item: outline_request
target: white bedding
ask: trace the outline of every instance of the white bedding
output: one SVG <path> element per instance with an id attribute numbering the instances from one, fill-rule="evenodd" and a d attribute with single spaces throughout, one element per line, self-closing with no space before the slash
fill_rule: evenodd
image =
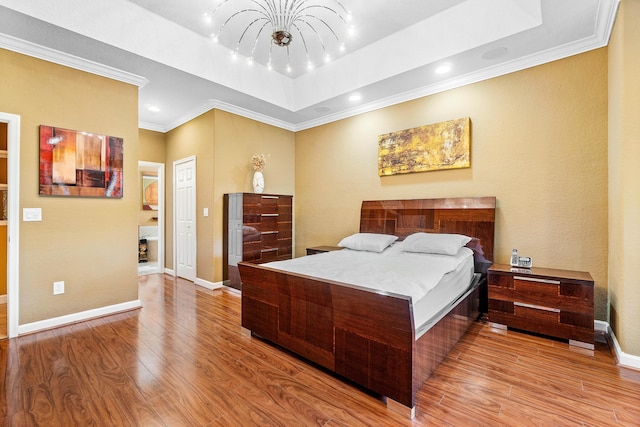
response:
<path id="1" fill-rule="evenodd" d="M 436 313 L 453 298 L 452 294 L 460 295 L 460 288 L 467 288 L 473 275 L 474 264 L 472 250 L 463 247 L 455 256 L 402 252 L 402 243 L 397 243 L 379 253 L 369 252 L 346 249 L 265 264 L 265 266 L 282 270 L 360 286 L 387 292 L 410 296 L 414 309 L 414 320 L 417 332 L 419 326 Z M 445 285 L 440 290 L 434 291 L 439 282 Z M 424 298 L 433 290 L 433 298 Z M 420 311 L 422 306 L 426 307 L 424 316 Z"/>

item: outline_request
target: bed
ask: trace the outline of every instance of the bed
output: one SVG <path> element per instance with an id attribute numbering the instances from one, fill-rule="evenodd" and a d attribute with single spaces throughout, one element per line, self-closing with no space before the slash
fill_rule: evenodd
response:
<path id="1" fill-rule="evenodd" d="M 469 284 L 462 294 L 454 297 L 445 310 L 437 309 L 426 319 L 416 320 L 411 296 L 366 287 L 245 262 L 238 263 L 242 285 L 242 326 L 252 334 L 280 346 L 384 397 L 389 408 L 410 418 L 414 418 L 416 393 L 422 385 L 479 315 L 481 298 L 486 300 L 486 272 L 493 258 L 496 198 L 492 197 L 466 198 L 366 201 L 362 202 L 359 232 L 393 235 L 400 241 L 418 232 L 462 234 L 473 238 L 467 245 L 473 252 L 473 273 Z"/>

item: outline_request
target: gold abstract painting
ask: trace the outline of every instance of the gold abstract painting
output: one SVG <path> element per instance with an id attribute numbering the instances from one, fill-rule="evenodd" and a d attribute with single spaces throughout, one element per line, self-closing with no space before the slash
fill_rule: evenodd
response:
<path id="1" fill-rule="evenodd" d="M 386 134 L 379 135 L 378 140 L 379 176 L 385 176 L 398 174 L 470 167 L 470 117 L 422 126 Z"/>

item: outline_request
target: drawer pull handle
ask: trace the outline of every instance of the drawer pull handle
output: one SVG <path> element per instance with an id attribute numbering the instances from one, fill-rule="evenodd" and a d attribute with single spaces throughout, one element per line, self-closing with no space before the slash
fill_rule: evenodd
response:
<path id="1" fill-rule="evenodd" d="M 261 214 L 262 217 L 278 217 L 278 214 Z"/>
<path id="2" fill-rule="evenodd" d="M 523 303 L 518 302 L 514 302 L 513 305 L 516 306 L 528 308 L 545 311 L 557 313 L 560 313 L 561 310 L 556 308 L 552 308 L 541 306 Z"/>
<path id="3" fill-rule="evenodd" d="M 550 284 L 558 285 L 561 283 L 560 281 L 544 279 L 534 278 L 519 276 L 514 276 L 514 279 L 519 280 L 535 282 Z"/>
<path id="4" fill-rule="evenodd" d="M 262 199 L 277 199 L 280 197 L 276 196 L 261 196 Z"/>
<path id="5" fill-rule="evenodd" d="M 262 248 L 261 253 L 274 252 L 278 251 L 278 248 L 272 248 L 270 249 L 263 249 Z"/>
<path id="6" fill-rule="evenodd" d="M 261 235 L 276 234 L 280 233 L 278 232 L 280 231 L 264 231 L 266 232 L 261 232 Z"/>

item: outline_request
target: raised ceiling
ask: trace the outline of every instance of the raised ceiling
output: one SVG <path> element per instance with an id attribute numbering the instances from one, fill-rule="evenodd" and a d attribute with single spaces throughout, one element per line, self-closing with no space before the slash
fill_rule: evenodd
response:
<path id="1" fill-rule="evenodd" d="M 269 69 L 263 64 L 231 59 L 229 43 L 216 44 L 211 39 L 212 30 L 202 17 L 216 6 L 212 0 L 94 0 L 87 2 L 72 0 L 0 0 L 0 47 L 20 52 L 139 85 L 139 127 L 165 132 L 212 108 L 218 108 L 291 130 L 301 130 L 386 106 L 537 65 L 607 45 L 619 0 L 367 0 L 341 0 L 353 15 L 354 36 L 344 40 L 348 49 L 326 64 L 319 64 L 311 70 L 298 65 L 290 74 Z M 435 74 L 436 67 L 449 63 L 451 72 Z M 292 47 L 292 62 L 302 64 L 303 58 L 296 58 Z M 354 93 L 360 96 L 360 101 L 349 100 Z M 160 111 L 149 111 L 153 105 Z"/>

